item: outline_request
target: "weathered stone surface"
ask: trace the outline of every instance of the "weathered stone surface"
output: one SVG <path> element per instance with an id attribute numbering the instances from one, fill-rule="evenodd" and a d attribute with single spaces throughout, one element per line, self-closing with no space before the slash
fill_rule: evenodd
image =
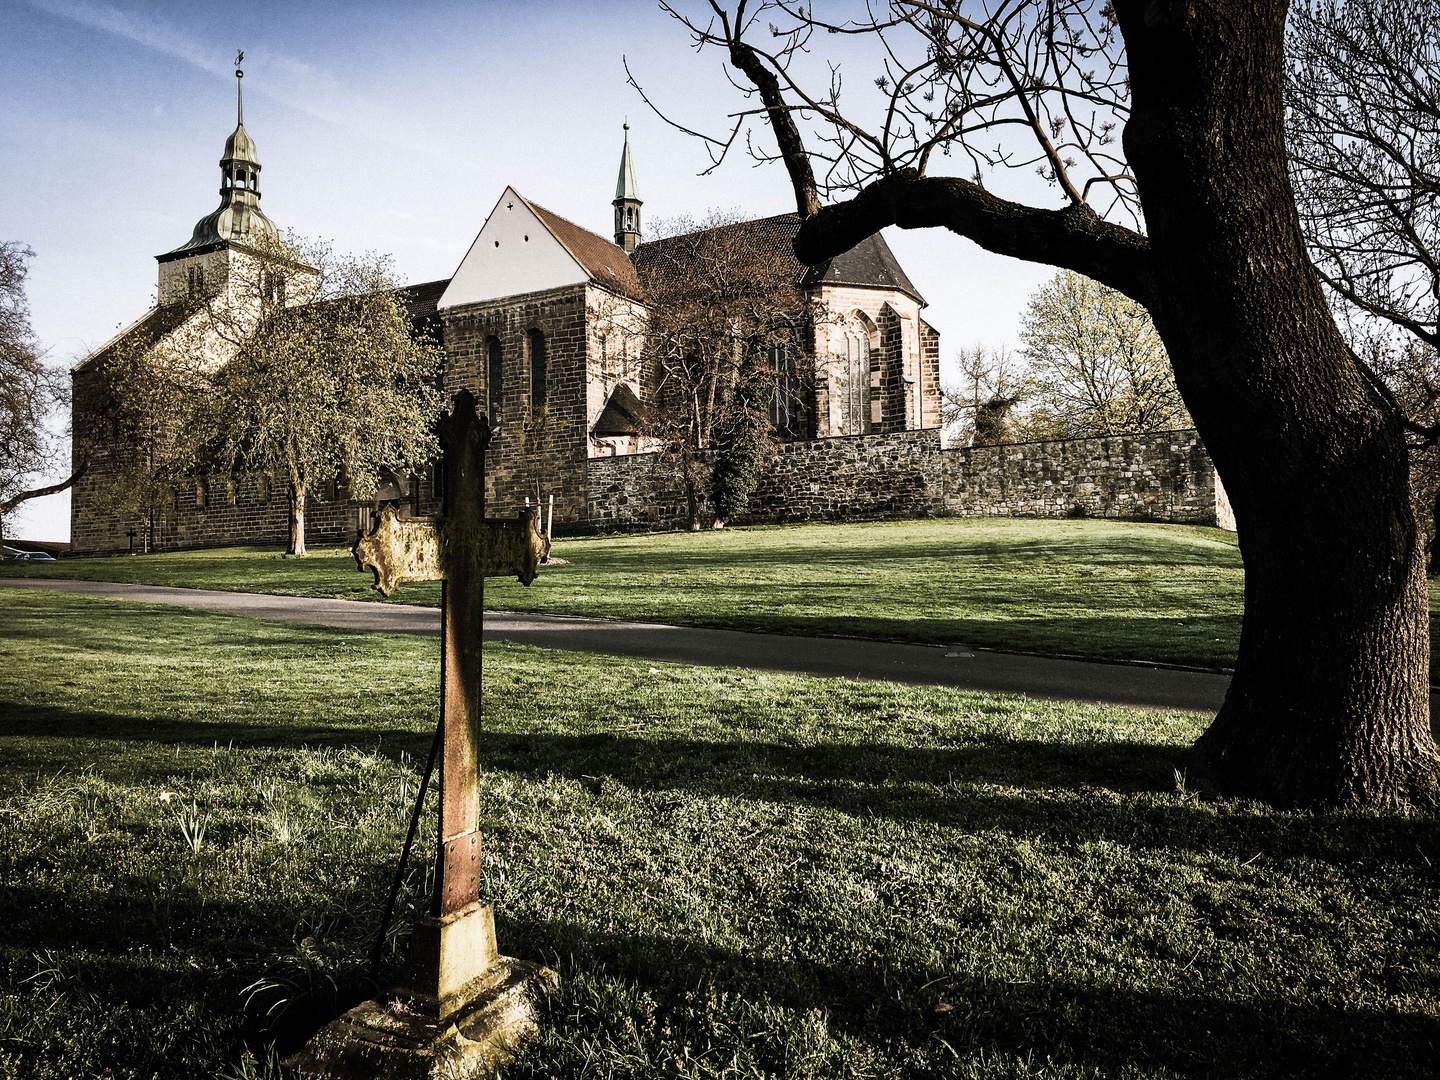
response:
<path id="1" fill-rule="evenodd" d="M 491 968 L 498 958 L 492 905 L 475 901 L 452 913 L 435 918 L 419 918 L 412 934 L 406 964 L 392 993 L 418 1003 L 421 1010 L 445 1020 L 477 997 L 489 983 Z M 478 855 L 479 837 L 476 833 L 473 847 Z"/>
<path id="2" fill-rule="evenodd" d="M 350 548 L 360 570 L 370 569 L 375 577 L 374 589 L 389 597 L 400 583 L 445 580 L 444 551 L 449 531 L 441 519 L 401 517 L 387 506 L 374 530 Z M 539 507 L 530 507 L 511 520 L 484 520 L 480 525 L 478 538 L 480 575 L 485 577 L 514 576 L 527 587 L 535 579 L 540 561 L 546 550 L 545 538 L 539 533 Z"/>
<path id="3" fill-rule="evenodd" d="M 502 956 L 495 961 L 470 1005 L 455 1017 L 442 1021 L 400 996 L 364 1002 L 323 1028 L 301 1051 L 284 1062 L 302 1076 L 320 1080 L 455 1080 L 490 1077 L 513 1059 L 520 1046 L 538 1033 L 537 1008 L 544 996 L 558 988 L 558 977 L 552 969 Z"/>
<path id="4" fill-rule="evenodd" d="M 938 429 L 784 443 L 763 473 L 747 513 L 731 524 L 932 516 L 1064 516 L 1137 517 L 1179 522 L 1216 523 L 1233 528 L 1211 461 L 1194 429 L 1134 435 L 942 450 Z M 603 530 L 683 526 L 688 512 L 682 491 L 654 454 L 594 459 L 587 463 L 587 516 L 590 526 Z"/>
<path id="5" fill-rule="evenodd" d="M 1171 521 L 1214 523 L 1216 519 L 1216 487 L 1214 466 L 1193 428 L 1174 431 L 946 450 L 944 511 L 959 516 L 1046 516 L 1145 517 Z"/>

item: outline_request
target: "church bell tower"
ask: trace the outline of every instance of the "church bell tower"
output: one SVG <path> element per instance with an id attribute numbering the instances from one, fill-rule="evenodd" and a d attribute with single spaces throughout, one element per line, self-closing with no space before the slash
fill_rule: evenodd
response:
<path id="1" fill-rule="evenodd" d="M 188 243 L 157 257 L 159 264 L 159 304 L 164 305 L 214 293 L 222 284 L 228 272 L 231 244 L 262 249 L 279 238 L 279 231 L 260 209 L 259 173 L 261 169 L 254 141 L 243 126 L 243 100 L 240 81 L 244 73 L 237 68 L 237 126 L 226 141 L 221 160 L 220 206 L 198 222 Z"/>
<path id="2" fill-rule="evenodd" d="M 631 254 L 640 242 L 641 234 L 640 209 L 642 202 L 638 196 L 628 143 L 628 121 L 624 124 L 625 138 L 615 197 L 612 204 L 615 209 L 615 243 Z"/>

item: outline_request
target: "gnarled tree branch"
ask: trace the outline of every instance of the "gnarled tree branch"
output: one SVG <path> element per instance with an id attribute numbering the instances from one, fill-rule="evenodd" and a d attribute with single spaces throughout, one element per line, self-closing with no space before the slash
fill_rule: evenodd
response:
<path id="1" fill-rule="evenodd" d="M 1086 204 L 1071 204 L 1059 210 L 1040 209 L 998 198 L 973 182 L 951 177 L 922 177 L 907 171 L 883 177 L 866 186 L 854 199 L 825 207 L 803 224 L 795 242 L 796 256 L 810 266 L 852 248 L 857 242 L 891 224 L 906 229 L 944 227 L 995 253 L 1066 268 L 1083 273 L 1149 307 L 1152 297 L 1148 241 L 1140 234 L 1100 218 Z"/>

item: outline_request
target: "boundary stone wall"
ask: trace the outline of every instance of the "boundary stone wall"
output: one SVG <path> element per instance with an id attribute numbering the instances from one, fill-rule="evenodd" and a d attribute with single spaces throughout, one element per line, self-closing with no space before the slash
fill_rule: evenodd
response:
<path id="1" fill-rule="evenodd" d="M 1215 523 L 1217 516 L 1216 472 L 1198 435 L 1192 428 L 1140 434 L 951 449 L 943 452 L 947 461 L 944 512 L 962 516 L 1053 516 L 1146 517 L 1178 522 Z"/>
<path id="2" fill-rule="evenodd" d="M 729 524 L 743 525 L 803 521 L 936 516 L 1076 516 L 1144 518 L 1176 522 L 1234 524 L 1209 456 L 1194 429 L 1131 435 L 942 450 L 939 429 L 885 434 L 828 438 L 783 444 L 762 475 L 747 513 Z M 641 454 L 591 459 L 586 470 L 586 525 L 600 531 L 686 527 L 689 515 L 681 486 L 658 454 Z"/>

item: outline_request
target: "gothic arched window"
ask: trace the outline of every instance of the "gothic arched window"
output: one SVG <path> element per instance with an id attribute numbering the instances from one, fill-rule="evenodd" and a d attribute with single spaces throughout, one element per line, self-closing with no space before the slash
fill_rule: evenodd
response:
<path id="1" fill-rule="evenodd" d="M 840 434 L 852 435 L 865 433 L 869 427 L 871 351 L 872 325 L 863 312 L 855 311 L 846 322 L 842 330 L 843 350 L 839 358 L 840 366 L 838 381 Z"/>

